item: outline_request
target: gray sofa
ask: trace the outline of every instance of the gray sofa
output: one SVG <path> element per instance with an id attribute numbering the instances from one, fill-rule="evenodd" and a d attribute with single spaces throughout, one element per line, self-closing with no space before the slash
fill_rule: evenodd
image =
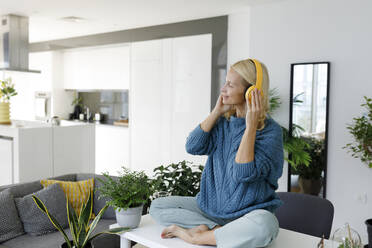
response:
<path id="1" fill-rule="evenodd" d="M 22 235 L 0 244 L 0 248 L 43 248 L 60 247 L 64 240 L 59 231 L 58 231 L 44 235 L 38 236 L 34 236 L 27 234 Z M 39 181 L 34 181 L 32 182 L 10 185 L 0 187 L 0 191 L 10 188 L 14 198 L 22 197 L 40 190 L 43 188 Z M 120 248 L 120 237 L 117 235 L 102 234 L 104 235 L 99 236 L 93 240 L 93 248 L 99 248 L 107 247 L 114 248 Z M 90 178 L 95 178 L 95 188 L 99 188 L 101 184 L 96 178 L 105 178 L 101 175 L 91 174 L 70 174 L 47 179 L 53 179 L 67 181 L 77 181 L 86 180 Z M 99 222 L 94 232 L 95 233 L 109 229 L 109 225 L 116 223 L 114 210 L 110 207 L 109 207 Z M 94 200 L 93 207 L 95 215 L 105 204 L 105 199 L 98 200 L 99 192 L 94 193 Z M 69 228 L 65 229 L 65 231 L 71 239 Z M 131 245 L 135 245 L 134 241 Z"/>

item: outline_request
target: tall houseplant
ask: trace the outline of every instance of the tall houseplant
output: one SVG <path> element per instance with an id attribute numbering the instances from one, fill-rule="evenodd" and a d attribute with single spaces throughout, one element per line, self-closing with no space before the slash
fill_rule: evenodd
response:
<path id="1" fill-rule="evenodd" d="M 89 223 L 90 217 L 92 213 L 93 205 L 93 197 L 90 193 L 87 202 L 82 205 L 81 212 L 79 216 L 71 206 L 68 200 L 66 202 L 66 206 L 69 226 L 72 238 L 72 242 L 68 237 L 63 228 L 57 221 L 55 217 L 49 212 L 45 205 L 37 196 L 33 195 L 32 197 L 37 206 L 46 214 L 51 222 L 58 231 L 64 236 L 65 242 L 61 247 L 64 248 L 91 248 L 91 241 L 96 237 L 104 233 L 113 234 L 118 234 L 131 229 L 122 227 L 112 229 L 105 231 L 92 235 L 95 228 L 101 217 L 106 210 L 108 206 L 107 204 L 99 213 L 91 223 Z"/>
<path id="2" fill-rule="evenodd" d="M 342 149 L 349 149 L 349 150 L 354 158 L 360 158 L 362 162 L 366 164 L 370 168 L 372 168 L 372 98 L 364 96 L 366 103 L 360 105 L 367 109 L 367 113 L 361 117 L 357 117 L 353 118 L 353 123 L 347 125 L 347 129 L 351 132 L 355 142 L 346 144 Z M 367 226 L 369 245 L 368 247 L 372 247 L 372 218 L 366 220 L 365 223 Z"/>
<path id="3" fill-rule="evenodd" d="M 105 197 L 108 198 L 107 204 L 115 209 L 116 217 L 119 226 L 135 228 L 139 225 L 144 205 L 148 200 L 150 196 L 154 193 L 154 188 L 152 180 L 148 178 L 146 174 L 142 171 L 139 172 L 133 171 L 123 166 L 120 175 L 114 180 L 107 172 L 102 175 L 106 178 L 104 180 L 97 178 L 103 185 L 98 190 L 100 194 L 99 198 Z"/>
<path id="4" fill-rule="evenodd" d="M 325 143 L 324 139 L 319 139 L 312 137 L 302 136 L 301 134 L 304 129 L 300 126 L 294 123 L 292 124 L 292 133 L 290 136 L 289 130 L 283 127 L 282 127 L 284 149 L 287 153 L 285 159 L 293 170 L 293 174 L 299 175 L 299 183 L 301 192 L 314 195 L 318 195 L 320 191 L 323 182 L 321 175 L 325 168 Z M 275 88 L 269 91 L 270 111 L 269 113 L 271 113 L 280 106 L 280 99 L 277 95 Z M 295 96 L 293 100 L 293 104 L 302 104 L 303 101 L 298 98 L 304 93 L 302 92 Z M 291 159 L 289 156 L 290 153 Z"/>
<path id="5" fill-rule="evenodd" d="M 9 124 L 11 123 L 10 118 L 10 98 L 16 95 L 17 95 L 17 93 L 14 87 L 14 85 L 11 78 L 8 78 L 4 80 L 0 80 L 0 124 Z"/>
<path id="6" fill-rule="evenodd" d="M 360 158 L 362 162 L 366 164 L 372 169 L 372 98 L 367 98 L 369 97 L 364 96 L 366 103 L 360 105 L 367 109 L 367 113 L 361 117 L 357 117 L 353 118 L 353 124 L 348 124 L 347 128 L 350 132 L 354 138 L 354 142 L 346 144 L 343 148 L 344 149 L 348 148 L 354 158 Z"/>

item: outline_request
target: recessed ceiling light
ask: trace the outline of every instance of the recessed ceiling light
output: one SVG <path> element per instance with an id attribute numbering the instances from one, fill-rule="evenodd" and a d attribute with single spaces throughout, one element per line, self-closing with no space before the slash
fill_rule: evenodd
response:
<path id="1" fill-rule="evenodd" d="M 60 18 L 60 20 L 64 20 L 63 21 L 76 23 L 85 21 L 86 19 L 79 17 L 73 16 L 70 16 L 66 17 Z"/>

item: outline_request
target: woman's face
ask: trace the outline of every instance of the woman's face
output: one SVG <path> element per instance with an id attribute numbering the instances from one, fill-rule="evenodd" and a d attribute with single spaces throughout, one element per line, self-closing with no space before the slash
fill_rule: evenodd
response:
<path id="1" fill-rule="evenodd" d="M 244 96 L 245 92 L 246 89 L 244 87 L 242 83 L 243 79 L 236 71 L 231 68 L 230 69 L 227 74 L 226 78 L 226 82 L 219 92 L 221 92 L 222 100 L 223 104 L 232 105 L 232 104 L 236 105 L 241 104 L 245 102 Z"/>

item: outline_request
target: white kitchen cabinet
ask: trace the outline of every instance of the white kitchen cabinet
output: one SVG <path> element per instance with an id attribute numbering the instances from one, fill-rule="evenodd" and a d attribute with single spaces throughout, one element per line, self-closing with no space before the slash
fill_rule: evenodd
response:
<path id="1" fill-rule="evenodd" d="M 0 167 L 1 172 L 0 175 L 0 186 L 5 185 L 12 184 L 13 182 L 13 140 L 11 139 L 7 139 L 0 137 L 0 156 L 1 160 Z"/>
<path id="2" fill-rule="evenodd" d="M 190 132 L 209 115 L 211 108 L 210 104 L 211 100 L 212 46 L 212 34 L 200 35 L 174 38 L 172 46 L 172 55 L 171 62 L 173 75 L 172 82 L 172 104 L 173 108 L 171 112 L 171 121 L 172 125 L 171 132 L 171 150 L 170 152 L 172 161 L 181 161 L 185 159 L 193 162 L 202 164 L 206 161 L 205 157 L 196 156 L 188 154 L 185 149 L 186 139 Z"/>
<path id="3" fill-rule="evenodd" d="M 125 127 L 114 126 L 106 125 L 96 125 L 96 133 L 95 152 L 96 164 L 95 173 L 100 174 L 107 171 L 111 175 L 118 175 L 118 171 L 121 171 L 123 166 L 129 168 L 129 128 Z"/>
<path id="4" fill-rule="evenodd" d="M 52 130 L 53 134 L 53 175 L 56 176 L 72 173 L 94 173 L 95 167 L 95 128 L 94 124 L 89 124 L 85 125 L 59 126 L 54 126 Z"/>
<path id="5" fill-rule="evenodd" d="M 64 51 L 64 89 L 89 90 L 125 90 L 129 89 L 130 73 L 130 46 L 127 44 L 119 44 L 121 45 L 116 45 L 92 47 L 73 49 Z"/>
<path id="6" fill-rule="evenodd" d="M 95 128 L 94 124 L 77 123 L 66 121 L 61 121 L 61 126 L 52 126 L 46 123 L 33 121 L 22 121 L 12 120 L 12 125 L 0 125 L 0 145 L 1 167 L 0 184 L 3 184 L 3 178 L 12 183 L 22 183 L 65 174 L 74 173 L 94 173 L 95 161 L 95 150 L 94 148 Z M 10 172 L 9 165 L 10 163 L 12 167 Z"/>
<path id="7" fill-rule="evenodd" d="M 131 79 L 129 103 L 130 110 L 129 115 L 131 157 L 131 168 L 135 170 L 144 170 L 151 178 L 153 174 L 153 169 L 163 164 L 175 163 L 184 160 L 204 164 L 206 160 L 206 156 L 192 156 L 185 151 L 185 145 L 187 136 L 198 123 L 205 119 L 210 112 L 212 44 L 211 34 L 137 42 L 131 44 Z"/>

